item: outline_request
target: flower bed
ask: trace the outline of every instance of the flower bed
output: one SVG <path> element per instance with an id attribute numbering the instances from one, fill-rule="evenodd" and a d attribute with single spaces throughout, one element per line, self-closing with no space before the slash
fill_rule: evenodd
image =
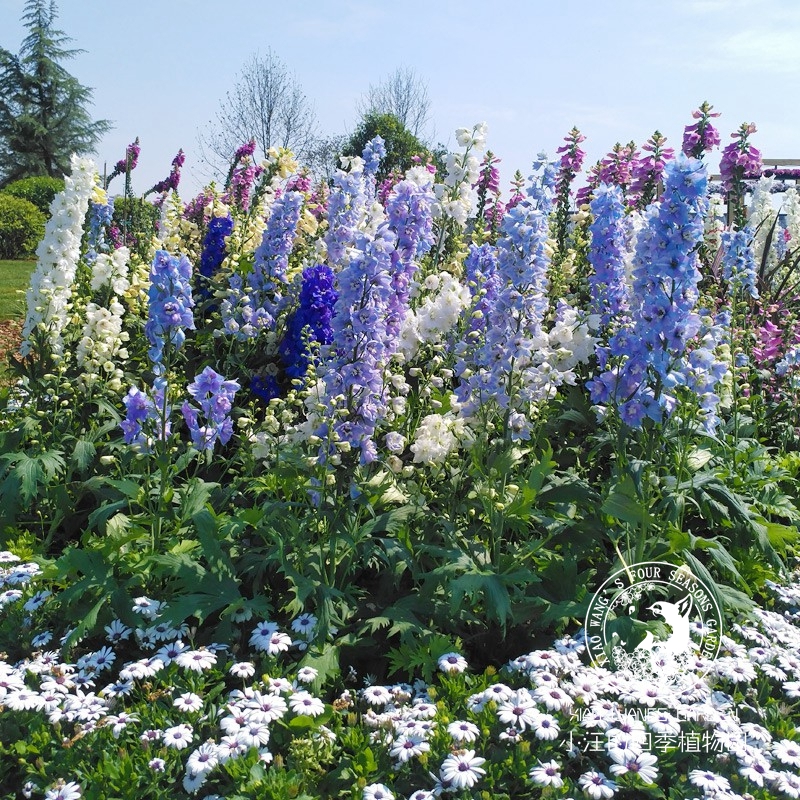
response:
<path id="1" fill-rule="evenodd" d="M 527 184 L 519 175 L 504 198 L 483 124 L 456 132 L 460 151 L 377 182 L 384 144 L 376 138 L 328 184 L 316 185 L 285 150 L 256 166 L 251 143 L 239 148 L 226 181 L 184 204 L 178 194 L 183 153 L 153 191 L 155 202 L 110 199 L 91 161 L 78 159 L 53 207 L 28 294 L 21 349 L 0 421 L 0 525 L 3 555 L 0 781 L 5 793 L 42 792 L 49 798 L 171 795 L 215 791 L 226 797 L 546 796 L 627 797 L 796 796 L 796 719 L 780 717 L 797 699 L 795 607 L 779 618 L 769 606 L 798 600 L 788 572 L 797 544 L 800 199 L 788 189 L 782 216 L 772 207 L 772 178 L 759 178 L 754 125 L 741 125 L 723 152 L 721 196 L 710 191 L 706 162 L 719 139 L 710 105 L 697 110 L 677 157 L 657 131 L 642 149 L 617 145 L 575 192 L 583 158 L 580 131 L 571 131 L 554 162 L 541 155 Z M 578 633 L 602 584 L 618 569 L 657 561 L 704 585 L 724 649 L 704 679 L 658 684 L 652 697 L 632 677 L 591 664 Z M 629 662 L 666 644 L 678 607 L 666 593 L 650 606 L 634 593 L 607 621 Z M 135 142 L 114 174 L 130 173 L 141 153 Z M 721 197 L 728 205 L 733 225 L 722 222 Z"/>
<path id="2" fill-rule="evenodd" d="M 797 797 L 800 793 L 800 729 L 796 725 L 800 690 L 800 584 L 771 587 L 779 611 L 760 610 L 733 625 L 716 660 L 697 657 L 687 673 L 660 683 L 586 664 L 582 635 L 561 637 L 551 649 L 534 650 L 496 669 L 475 673 L 459 653 L 442 653 L 428 682 L 365 684 L 354 675 L 323 682 L 317 669 L 298 664 L 317 636 L 317 619 L 308 613 L 297 617 L 283 631 L 274 621 L 240 621 L 228 643 L 195 644 L 189 621 L 176 627 L 163 621 L 167 606 L 150 598 L 138 597 L 132 609 L 141 622 L 134 630 L 116 618 L 106 627 L 104 645 L 94 652 L 72 647 L 68 663 L 53 646 L 53 632 L 27 619 L 32 643 L 40 649 L 14 665 L 0 661 L 0 717 L 6 757 L 17 756 L 24 797 L 46 791 L 46 798 L 133 796 L 174 798 L 179 783 L 188 794 L 209 797 L 349 797 L 422 799 L 484 791 L 493 797 L 657 797 Z M 5 612 L 37 618 L 50 598 L 35 563 L 21 563 L 8 552 L 0 554 Z"/>

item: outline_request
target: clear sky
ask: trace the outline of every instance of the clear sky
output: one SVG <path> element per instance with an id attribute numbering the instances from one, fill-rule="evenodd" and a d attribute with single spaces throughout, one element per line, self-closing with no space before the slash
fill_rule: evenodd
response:
<path id="1" fill-rule="evenodd" d="M 350 133 L 357 121 L 356 103 L 368 88 L 399 67 L 410 67 L 427 82 L 433 108 L 434 140 L 453 145 L 455 128 L 487 121 L 490 147 L 500 158 L 504 183 L 518 167 L 527 177 L 534 155 L 544 149 L 552 155 L 573 124 L 586 135 L 587 165 L 602 157 L 617 141 L 642 143 L 658 128 L 676 149 L 693 109 L 706 99 L 722 114 L 718 121 L 724 144 L 742 122 L 755 122 L 759 130 L 751 140 L 769 158 L 800 158 L 800 0 L 520 0 L 490 4 L 473 0 L 339 0 L 135 0 L 59 0 L 57 25 L 84 51 L 64 66 L 94 92 L 93 115 L 114 122 L 95 155 L 101 170 L 124 156 L 125 146 L 138 135 L 143 149 L 133 183 L 139 193 L 168 174 L 170 161 L 181 146 L 187 153 L 182 194 L 185 198 L 204 181 L 197 144 L 198 134 L 209 123 L 247 58 L 270 47 L 296 76 L 315 108 L 323 134 Z M 25 31 L 20 21 L 24 0 L 0 0 L 0 46 L 17 53 Z M 718 152 L 710 163 L 717 170 Z"/>

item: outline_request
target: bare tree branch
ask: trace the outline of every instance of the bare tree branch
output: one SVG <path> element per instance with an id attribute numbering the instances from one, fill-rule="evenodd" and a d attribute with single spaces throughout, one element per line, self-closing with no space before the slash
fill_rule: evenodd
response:
<path id="1" fill-rule="evenodd" d="M 316 116 L 313 108 L 293 74 L 289 73 L 286 66 L 276 54 L 269 49 L 265 55 L 253 54 L 245 64 L 237 77 L 236 85 L 221 102 L 215 119 L 198 138 L 204 159 L 217 173 L 224 173 L 238 147 L 252 139 L 256 140 L 258 160 L 262 159 L 271 147 L 285 147 L 291 149 L 299 158 L 303 158 L 316 139 Z"/>
<path id="2" fill-rule="evenodd" d="M 431 105 L 426 82 L 411 68 L 398 68 L 376 86 L 372 84 L 359 103 L 358 110 L 362 118 L 371 113 L 384 114 L 392 114 L 409 130 L 418 138 L 425 139 L 425 131 L 430 115 Z"/>

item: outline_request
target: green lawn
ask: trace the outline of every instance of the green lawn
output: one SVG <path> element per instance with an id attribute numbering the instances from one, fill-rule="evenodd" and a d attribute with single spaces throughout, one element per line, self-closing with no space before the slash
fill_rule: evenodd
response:
<path id="1" fill-rule="evenodd" d="M 0 320 L 12 319 L 21 317 L 24 312 L 24 293 L 29 284 L 31 274 L 35 266 L 36 261 L 8 260 L 0 260 Z"/>

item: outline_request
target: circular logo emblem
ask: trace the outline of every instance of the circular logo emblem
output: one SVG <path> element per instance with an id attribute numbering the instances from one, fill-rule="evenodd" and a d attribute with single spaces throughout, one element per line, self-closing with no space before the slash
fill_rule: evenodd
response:
<path id="1" fill-rule="evenodd" d="M 663 562 L 641 562 L 620 570 L 609 577 L 592 597 L 585 621 L 587 649 L 593 664 L 626 671 L 644 680 L 675 683 L 689 670 L 694 670 L 697 658 L 714 659 L 719 652 L 722 620 L 722 614 L 712 592 L 687 566 L 677 566 Z"/>

